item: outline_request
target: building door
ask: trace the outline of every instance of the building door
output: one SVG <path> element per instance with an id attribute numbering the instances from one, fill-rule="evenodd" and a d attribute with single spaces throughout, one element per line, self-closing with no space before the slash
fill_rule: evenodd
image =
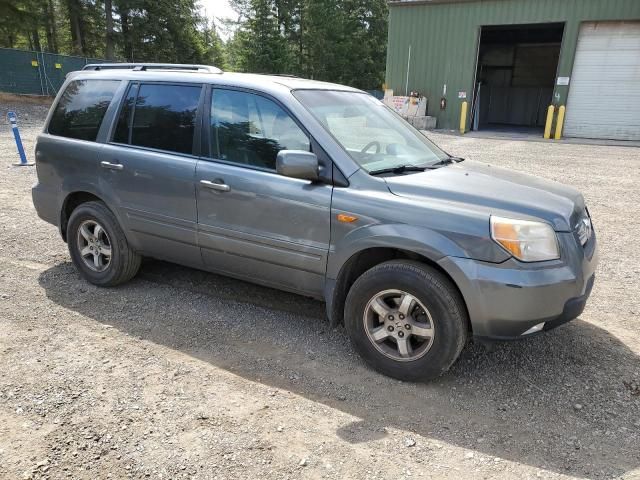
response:
<path id="1" fill-rule="evenodd" d="M 640 22 L 588 22 L 581 25 L 568 97 L 564 136 L 575 137 L 623 140 L 640 140 Z"/>

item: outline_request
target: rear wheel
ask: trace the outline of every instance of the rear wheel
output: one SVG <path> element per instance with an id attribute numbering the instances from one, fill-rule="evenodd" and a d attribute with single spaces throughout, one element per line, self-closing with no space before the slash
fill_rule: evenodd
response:
<path id="1" fill-rule="evenodd" d="M 419 262 L 409 261 L 389 261 L 381 264 L 369 270 L 356 280 L 347 297 L 345 312 L 345 325 L 354 347 L 367 363 L 380 372 L 392 377 L 404 380 L 432 379 L 447 371 L 459 355 L 467 339 L 467 312 L 459 293 L 446 276 L 436 270 Z"/>
<path id="2" fill-rule="evenodd" d="M 140 256 L 131 249 L 121 228 L 112 212 L 101 202 L 88 202 L 80 205 L 71 213 L 67 229 L 67 240 L 71 258 L 81 275 L 91 283 L 101 286 L 114 286 L 125 282 L 133 278 L 139 269 L 141 260 Z"/>

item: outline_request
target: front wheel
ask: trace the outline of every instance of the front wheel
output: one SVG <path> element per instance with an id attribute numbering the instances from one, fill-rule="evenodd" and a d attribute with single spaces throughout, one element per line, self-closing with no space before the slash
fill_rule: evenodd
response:
<path id="1" fill-rule="evenodd" d="M 467 339 L 467 312 L 459 293 L 453 284 L 440 272 L 420 262 L 399 260 L 386 262 L 370 269 L 355 281 L 347 297 L 345 311 L 345 325 L 354 347 L 368 364 L 383 374 L 402 380 L 425 380 L 435 378 L 448 370 L 458 357 Z"/>

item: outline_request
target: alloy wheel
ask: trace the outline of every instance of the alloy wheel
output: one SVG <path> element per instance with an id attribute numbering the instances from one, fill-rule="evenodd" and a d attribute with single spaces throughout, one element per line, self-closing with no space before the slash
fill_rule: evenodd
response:
<path id="1" fill-rule="evenodd" d="M 105 229 L 99 223 L 94 220 L 84 220 L 78 229 L 77 238 L 77 246 L 81 257 L 86 266 L 93 271 L 98 272 L 103 272 L 108 268 L 111 262 L 112 255 L 111 242 Z"/>
<path id="2" fill-rule="evenodd" d="M 419 359 L 429 351 L 433 343 L 435 332 L 435 325 L 429 311 L 419 299 L 409 293 L 399 290 L 386 290 L 378 293 L 371 298 L 365 308 L 363 318 L 366 333 L 368 338 L 376 349 L 384 355 L 397 361 L 411 361 Z"/>

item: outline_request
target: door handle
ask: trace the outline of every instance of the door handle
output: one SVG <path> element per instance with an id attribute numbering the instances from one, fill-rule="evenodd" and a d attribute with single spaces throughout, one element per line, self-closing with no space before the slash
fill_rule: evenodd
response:
<path id="1" fill-rule="evenodd" d="M 227 192 L 231 190 L 229 186 L 225 184 L 221 183 L 218 183 L 207 180 L 201 180 L 200 183 L 204 186 L 211 189 L 224 192 Z"/>
<path id="2" fill-rule="evenodd" d="M 111 163 L 107 161 L 101 161 L 101 166 L 108 169 L 115 170 L 123 170 L 124 166 L 124 165 L 117 163 Z"/>

